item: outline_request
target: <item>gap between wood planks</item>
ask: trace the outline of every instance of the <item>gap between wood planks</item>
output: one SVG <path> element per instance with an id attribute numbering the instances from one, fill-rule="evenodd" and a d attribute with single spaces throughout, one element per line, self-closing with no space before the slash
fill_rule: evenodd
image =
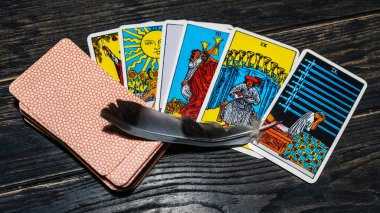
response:
<path id="1" fill-rule="evenodd" d="M 57 173 L 43 177 L 39 178 L 39 181 L 37 182 L 34 180 L 23 181 L 12 184 L 7 185 L 4 187 L 0 187 L 0 197 L 11 192 L 20 191 L 24 188 L 41 188 L 41 186 L 47 186 L 58 185 L 58 184 L 67 182 L 68 181 L 63 180 L 54 182 L 53 180 L 60 178 L 68 178 L 76 176 L 82 173 L 86 173 L 85 169 L 81 167 L 82 168 L 74 169 L 69 171 Z M 79 178 L 75 178 L 73 179 L 78 179 L 79 181 Z M 72 180 L 68 182 L 70 182 L 74 181 Z M 49 184 L 46 183 L 48 182 Z"/>
<path id="2" fill-rule="evenodd" d="M 22 186 L 14 187 L 8 190 L 2 191 L 0 191 L 0 197 L 4 196 L 8 196 L 14 194 L 16 194 L 24 190 L 29 189 L 47 188 L 52 187 L 59 185 L 70 183 L 78 181 L 82 179 L 81 177 L 74 177 L 76 176 L 80 174 L 81 173 L 76 173 L 78 174 L 73 174 L 69 176 L 60 176 L 65 178 L 58 181 L 48 182 L 41 182 L 34 184 L 26 186 Z M 51 178 L 50 178 L 48 179 L 53 179 Z"/>

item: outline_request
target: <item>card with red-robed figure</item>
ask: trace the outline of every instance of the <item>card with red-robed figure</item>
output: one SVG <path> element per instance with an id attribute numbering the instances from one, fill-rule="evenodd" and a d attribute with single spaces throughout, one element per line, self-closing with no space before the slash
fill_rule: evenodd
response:
<path id="1" fill-rule="evenodd" d="M 179 48 L 176 64 L 173 68 L 171 79 L 170 85 L 169 83 L 164 106 L 162 111 L 172 114 L 179 117 L 182 116 L 191 118 L 195 120 L 198 115 L 214 75 L 219 65 L 221 66 L 220 60 L 222 56 L 227 43 L 229 42 L 230 30 L 222 27 L 212 26 L 207 26 L 188 21 L 182 35 L 182 42 Z"/>

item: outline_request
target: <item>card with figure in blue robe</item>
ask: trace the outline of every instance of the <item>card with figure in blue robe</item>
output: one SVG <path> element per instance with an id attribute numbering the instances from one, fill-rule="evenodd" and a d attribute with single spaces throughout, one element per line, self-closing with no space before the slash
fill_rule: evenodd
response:
<path id="1" fill-rule="evenodd" d="M 206 98 L 209 102 L 204 102 L 197 121 L 202 122 L 216 122 L 222 125 L 250 125 L 256 120 L 260 120 L 273 100 L 294 65 L 294 61 L 298 56 L 298 50 L 293 47 L 283 44 L 279 42 L 239 28 L 237 27 L 230 44 L 227 53 L 223 59 L 223 64 L 221 69 L 211 85 Z M 234 148 L 237 150 L 255 157 L 259 157 L 246 144 L 245 146 Z"/>

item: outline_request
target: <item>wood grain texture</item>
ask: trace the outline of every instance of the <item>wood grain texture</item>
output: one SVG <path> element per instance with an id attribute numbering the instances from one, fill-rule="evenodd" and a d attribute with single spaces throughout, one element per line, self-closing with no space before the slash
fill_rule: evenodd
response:
<path id="1" fill-rule="evenodd" d="M 94 32 L 116 28 L 124 24 L 131 24 L 154 20 L 157 21 L 169 19 L 183 19 L 231 24 L 255 32 L 268 31 L 300 26 L 325 20 L 338 19 L 356 14 L 366 13 L 380 9 L 380 2 L 355 0 L 347 1 L 333 1 L 329 0 L 319 1 L 293 1 L 289 0 L 276 2 L 243 0 L 235 1 L 231 0 L 213 1 L 208 0 L 202 1 L 179 0 L 163 1 L 152 0 L 146 1 L 127 0 L 106 1 L 96 0 L 74 1 L 67 0 L 56 2 L 51 2 L 46 0 L 26 1 L 1 1 L 0 26 L 0 36 L 5 42 L 1 42 L 0 55 L 5 56 L 0 59 L 1 68 L 0 79 L 9 77 L 14 78 L 37 60 L 45 52 L 62 38 L 69 37 L 88 53 L 86 42 L 87 35 Z"/>
<path id="2" fill-rule="evenodd" d="M 73 212 L 91 211 L 108 212 L 128 211 L 169 212 L 280 212 L 317 212 L 322 211 L 377 212 L 380 208 L 379 196 L 380 146 L 378 121 L 380 117 L 380 74 L 379 70 L 380 32 L 380 1 L 322 1 L 317 3 L 285 1 L 278 2 L 256 1 L 222 1 L 216 4 L 212 1 L 90 1 L 72 2 L 68 1 L 52 2 L 38 0 L 32 2 L 0 1 L 0 35 L 3 41 L 0 50 L 0 96 L 0 211 Z M 14 98 L 8 92 L 9 83 L 63 37 L 69 37 L 87 52 L 86 36 L 93 32 L 109 29 L 124 24 L 155 20 L 176 19 L 180 18 L 225 23 L 263 34 L 300 49 L 311 48 L 368 81 L 368 88 L 353 117 L 318 182 L 311 185 L 306 183 L 265 159 L 257 160 L 232 150 L 207 150 L 185 146 L 172 146 L 137 189 L 130 195 L 116 195 L 109 192 L 70 155 L 54 142 L 41 135 L 23 122 Z"/>
<path id="3" fill-rule="evenodd" d="M 63 178 L 57 178 L 24 188 L 0 194 L 1 201 L 0 205 L 1 209 L 23 210 L 32 209 L 39 212 L 47 209 L 51 211 L 68 211 L 73 212 L 97 210 L 101 212 L 124 210 L 134 211 L 139 210 L 144 211 L 171 208 L 177 208 L 183 211 L 199 211 L 256 212 L 261 210 L 265 212 L 276 212 L 280 211 L 297 212 L 304 210 L 322 211 L 332 207 L 337 210 L 368 211 L 380 208 L 378 197 L 380 181 L 377 177 L 380 171 L 380 158 L 378 137 L 380 130 L 375 126 L 367 128 L 360 128 L 364 122 L 373 123 L 380 119 L 380 112 L 374 114 L 360 115 L 354 117 L 351 122 L 317 183 L 311 185 L 306 183 L 265 159 L 254 159 L 231 150 L 222 150 L 206 151 L 199 149 L 176 146 L 164 156 L 138 188 L 131 195 L 115 195 L 110 193 L 97 181 L 87 173 L 82 173 Z M 366 137 L 362 137 L 369 131 L 373 132 Z"/>

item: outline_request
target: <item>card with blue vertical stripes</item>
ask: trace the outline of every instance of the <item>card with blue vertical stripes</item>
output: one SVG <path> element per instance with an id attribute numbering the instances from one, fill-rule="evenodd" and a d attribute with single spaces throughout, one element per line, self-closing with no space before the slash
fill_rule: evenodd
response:
<path id="1" fill-rule="evenodd" d="M 291 73 L 285 84 L 269 108 L 264 117 L 264 123 L 270 123 L 274 121 L 281 122 L 274 128 L 266 129 L 256 143 L 249 144 L 251 148 L 268 159 L 279 165 L 307 182 L 312 183 L 317 180 L 362 96 L 367 86 L 366 82 L 362 79 L 314 52 L 310 50 L 304 50 L 301 55 L 295 68 Z"/>

